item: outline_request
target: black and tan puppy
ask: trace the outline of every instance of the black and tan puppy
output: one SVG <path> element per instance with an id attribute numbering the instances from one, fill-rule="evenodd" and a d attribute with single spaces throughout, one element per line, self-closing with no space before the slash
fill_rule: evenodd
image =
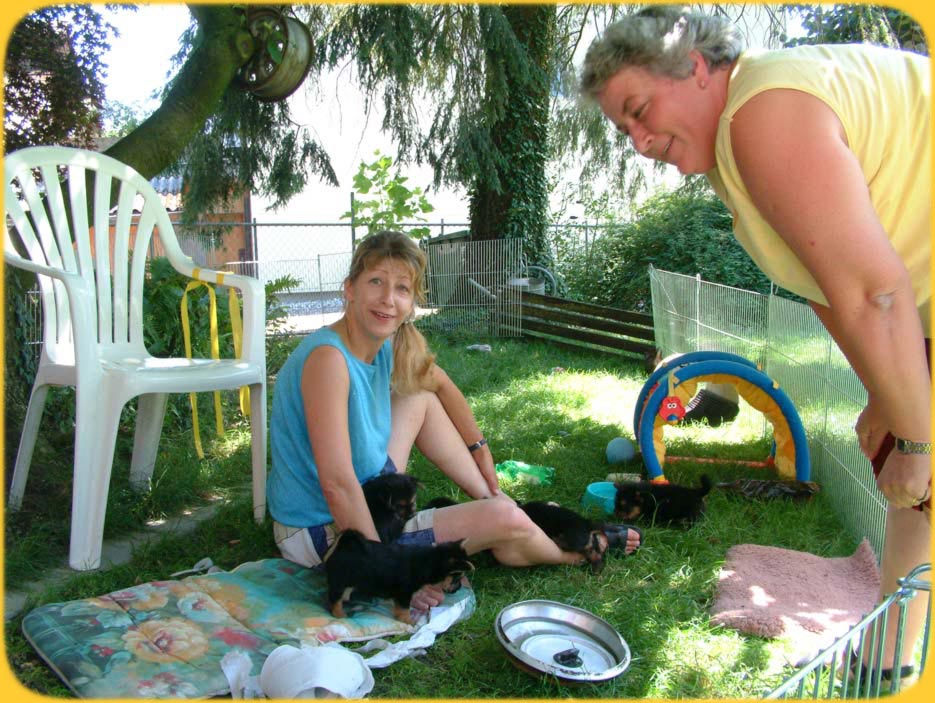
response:
<path id="1" fill-rule="evenodd" d="M 712 483 L 707 474 L 700 477 L 700 486 L 696 488 L 668 483 L 654 483 L 649 481 L 625 482 L 616 482 L 615 514 L 620 520 L 631 520 L 639 518 L 653 521 L 658 524 L 690 526 L 703 515 L 705 504 L 705 496 L 711 491 Z"/>
<path id="2" fill-rule="evenodd" d="M 402 534 L 405 523 L 414 515 L 417 509 L 416 495 L 422 483 L 408 474 L 396 473 L 377 475 L 362 485 L 364 495 L 378 534 L 384 543 L 392 542 Z"/>
<path id="3" fill-rule="evenodd" d="M 603 567 L 603 557 L 608 547 L 608 538 L 601 523 L 585 518 L 574 511 L 551 502 L 531 501 L 518 505 L 540 529 L 541 529 L 564 551 L 581 553 L 590 564 L 593 573 L 600 573 Z"/>
<path id="4" fill-rule="evenodd" d="M 335 617 L 346 617 L 344 605 L 352 596 L 393 599 L 394 603 L 394 615 L 398 620 L 411 624 L 410 603 L 412 595 L 424 585 L 439 584 L 447 593 L 457 591 L 465 574 L 474 569 L 463 547 L 463 541 L 449 542 L 429 546 L 390 544 L 368 540 L 359 531 L 348 529 L 339 535 L 324 558 L 328 587 L 328 606 Z"/>

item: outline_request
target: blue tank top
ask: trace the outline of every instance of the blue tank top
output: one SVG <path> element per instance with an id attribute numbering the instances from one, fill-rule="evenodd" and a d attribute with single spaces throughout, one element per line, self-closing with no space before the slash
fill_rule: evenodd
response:
<path id="1" fill-rule="evenodd" d="M 392 369 L 392 349 L 390 340 L 385 341 L 371 365 L 359 360 L 348 350 L 337 333 L 326 327 L 309 334 L 290 355 L 277 376 L 274 389 L 270 421 L 271 469 L 267 482 L 268 505 L 272 518 L 284 525 L 302 528 L 334 522 L 323 495 L 307 429 L 301 391 L 301 378 L 304 364 L 313 350 L 323 345 L 335 347 L 343 353 L 349 373 L 348 422 L 353 466 L 356 476 L 362 483 L 380 472 L 386 463 L 391 426 L 390 397 L 390 381 Z"/>

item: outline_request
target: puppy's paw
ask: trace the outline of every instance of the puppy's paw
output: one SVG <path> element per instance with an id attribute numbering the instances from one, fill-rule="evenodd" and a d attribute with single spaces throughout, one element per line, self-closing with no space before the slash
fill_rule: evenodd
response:
<path id="1" fill-rule="evenodd" d="M 604 567 L 604 561 L 602 556 L 598 556 L 595 558 L 589 557 L 591 573 L 595 575 L 599 575 L 602 571 Z"/>
<path id="2" fill-rule="evenodd" d="M 404 623 L 411 625 L 415 625 L 415 620 L 412 609 L 407 606 L 402 606 L 399 604 L 394 602 L 394 618 Z"/>
<path id="3" fill-rule="evenodd" d="M 350 598 L 353 591 L 353 587 L 346 587 L 341 596 L 332 604 L 330 609 L 333 616 L 337 618 L 346 618 L 347 616 L 344 605 Z"/>

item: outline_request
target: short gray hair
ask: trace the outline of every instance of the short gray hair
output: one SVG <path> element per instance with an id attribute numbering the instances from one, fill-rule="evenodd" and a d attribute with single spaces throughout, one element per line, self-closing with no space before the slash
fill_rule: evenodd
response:
<path id="1" fill-rule="evenodd" d="M 583 64 L 580 81 L 580 90 L 582 94 L 593 99 L 600 93 L 607 81 L 623 68 L 630 66 L 640 67 L 654 74 L 679 79 L 687 78 L 691 74 L 692 64 L 688 54 L 693 50 L 698 50 L 712 69 L 727 65 L 736 60 L 744 48 L 740 34 L 728 18 L 695 11 L 679 5 L 655 5 L 643 9 L 612 24 L 590 45 Z"/>

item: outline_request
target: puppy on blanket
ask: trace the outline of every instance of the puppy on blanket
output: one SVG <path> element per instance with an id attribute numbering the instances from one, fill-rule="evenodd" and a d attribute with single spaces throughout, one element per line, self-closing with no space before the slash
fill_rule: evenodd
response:
<path id="1" fill-rule="evenodd" d="M 414 624 L 410 612 L 410 602 L 413 594 L 427 584 L 438 584 L 449 594 L 460 588 L 463 577 L 474 568 L 468 558 L 461 541 L 446 542 L 431 546 L 390 544 L 368 540 L 357 530 L 347 529 L 340 534 L 324 557 L 328 589 L 328 605 L 334 617 L 345 618 L 344 604 L 355 594 L 363 597 L 392 599 L 394 603 L 394 617 L 402 622 Z"/>

